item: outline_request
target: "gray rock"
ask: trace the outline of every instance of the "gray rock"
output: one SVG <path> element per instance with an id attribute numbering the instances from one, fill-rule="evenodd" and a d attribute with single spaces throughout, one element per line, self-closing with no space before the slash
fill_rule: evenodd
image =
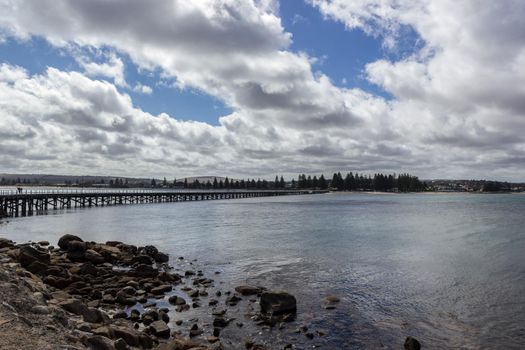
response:
<path id="1" fill-rule="evenodd" d="M 59 239 L 58 244 L 59 247 L 64 250 L 67 250 L 69 245 L 69 242 L 73 241 L 77 241 L 82 242 L 83 240 L 79 237 L 74 235 L 68 234 L 66 234 Z"/>

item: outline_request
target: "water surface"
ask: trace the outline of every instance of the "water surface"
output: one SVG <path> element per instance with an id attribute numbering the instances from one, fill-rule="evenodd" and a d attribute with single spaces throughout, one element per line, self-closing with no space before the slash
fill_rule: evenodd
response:
<path id="1" fill-rule="evenodd" d="M 8 237 L 18 242 L 44 240 L 55 242 L 62 234 L 73 233 L 94 241 L 121 240 L 139 245 L 154 244 L 175 257 L 197 258 L 205 269 L 222 271 L 221 278 L 228 284 L 250 283 L 291 292 L 298 297 L 298 323 L 307 323 L 313 329 L 326 331 L 327 336 L 311 342 L 327 348 L 400 348 L 406 335 L 416 336 L 427 348 L 525 348 L 525 194 L 327 194 L 212 201 L 139 205 L 71 210 L 36 217 L 16 218 L 0 225 L 0 236 Z M 323 298 L 327 295 L 339 295 L 343 300 L 336 310 L 324 310 Z"/>

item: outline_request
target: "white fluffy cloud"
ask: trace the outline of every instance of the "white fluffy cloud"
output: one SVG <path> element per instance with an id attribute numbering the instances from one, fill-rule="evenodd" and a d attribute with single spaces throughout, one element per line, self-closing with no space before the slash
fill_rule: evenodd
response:
<path id="1" fill-rule="evenodd" d="M 111 53 L 103 56 L 107 59 L 105 63 L 98 63 L 93 61 L 88 57 L 80 54 L 76 55 L 76 59 L 79 64 L 84 70 L 87 76 L 94 77 L 104 77 L 112 79 L 117 86 L 122 87 L 129 87 L 125 79 L 124 68 L 124 63 L 115 53 Z"/>
<path id="2" fill-rule="evenodd" d="M 222 100 L 235 111 L 221 118 L 219 126 L 179 121 L 166 115 L 154 116 L 135 108 L 129 96 L 119 93 L 114 85 L 87 77 L 110 77 L 116 85 L 125 86 L 122 63 L 116 54 L 105 63 L 84 62 L 85 74 L 64 72 L 51 68 L 43 75 L 28 76 L 21 68 L 3 65 L 1 70 L 0 127 L 8 135 L 0 140 L 1 159 L 7 169 L 25 171 L 57 169 L 66 172 L 83 173 L 97 168 L 104 173 L 124 174 L 131 164 L 138 175 L 217 173 L 235 175 L 263 175 L 339 169 L 412 171 L 423 176 L 491 176 L 515 179 L 523 177 L 524 123 L 524 27 L 521 18 L 525 11 L 522 2 L 466 1 L 462 2 L 311 0 L 328 18 L 343 22 L 349 29 L 360 28 L 373 35 L 381 36 L 390 48 L 395 45 L 401 27 L 410 25 L 426 43 L 422 50 L 399 62 L 384 60 L 368 63 L 365 73 L 370 81 L 381 86 L 395 97 L 391 102 L 356 89 L 337 88 L 326 76 L 312 72 L 311 57 L 287 50 L 293 37 L 282 28 L 275 1 L 208 0 L 195 2 L 181 1 L 157 1 L 154 6 L 141 0 L 89 1 L 60 0 L 22 1 L 2 0 L 0 4 L 0 25 L 6 34 L 22 38 L 40 35 L 56 46 L 76 45 L 96 49 L 106 47 L 125 54 L 142 69 L 159 69 L 164 76 L 176 79 L 177 85 L 197 88 Z"/>

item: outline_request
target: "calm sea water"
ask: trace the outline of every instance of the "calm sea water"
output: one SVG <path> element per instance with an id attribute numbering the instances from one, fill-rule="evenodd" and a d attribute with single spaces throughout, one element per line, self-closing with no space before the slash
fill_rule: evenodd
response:
<path id="1" fill-rule="evenodd" d="M 198 259 L 199 264 L 210 271 L 222 270 L 221 278 L 233 286 L 244 282 L 292 292 L 298 299 L 298 321 L 326 331 L 328 336 L 316 342 L 328 348 L 400 348 L 407 335 L 416 336 L 426 348 L 525 348 L 525 195 L 453 194 L 327 194 L 317 195 L 125 206 L 74 210 L 42 216 L 15 219 L 0 225 L 0 235 L 21 242 L 29 240 L 48 240 L 55 243 L 62 234 L 74 233 L 93 241 L 119 240 L 139 245 L 154 244 L 172 255 Z M 328 294 L 343 298 L 336 310 L 324 310 L 323 299 Z"/>

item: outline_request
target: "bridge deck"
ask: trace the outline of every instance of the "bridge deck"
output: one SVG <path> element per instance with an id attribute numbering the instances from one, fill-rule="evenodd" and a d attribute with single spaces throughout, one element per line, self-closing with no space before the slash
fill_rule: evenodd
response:
<path id="1" fill-rule="evenodd" d="M 328 191 L 281 190 L 242 191 L 237 190 L 225 191 L 166 191 L 144 190 L 124 190 L 106 191 L 78 190 L 74 191 L 68 190 L 44 191 L 46 192 L 28 190 L 22 193 L 4 191 L 0 192 L 0 210 L 10 217 L 26 216 L 42 214 L 50 210 L 116 205 L 171 202 L 197 201 L 202 200 L 234 199 L 273 196 L 310 194 L 324 193 Z"/>

